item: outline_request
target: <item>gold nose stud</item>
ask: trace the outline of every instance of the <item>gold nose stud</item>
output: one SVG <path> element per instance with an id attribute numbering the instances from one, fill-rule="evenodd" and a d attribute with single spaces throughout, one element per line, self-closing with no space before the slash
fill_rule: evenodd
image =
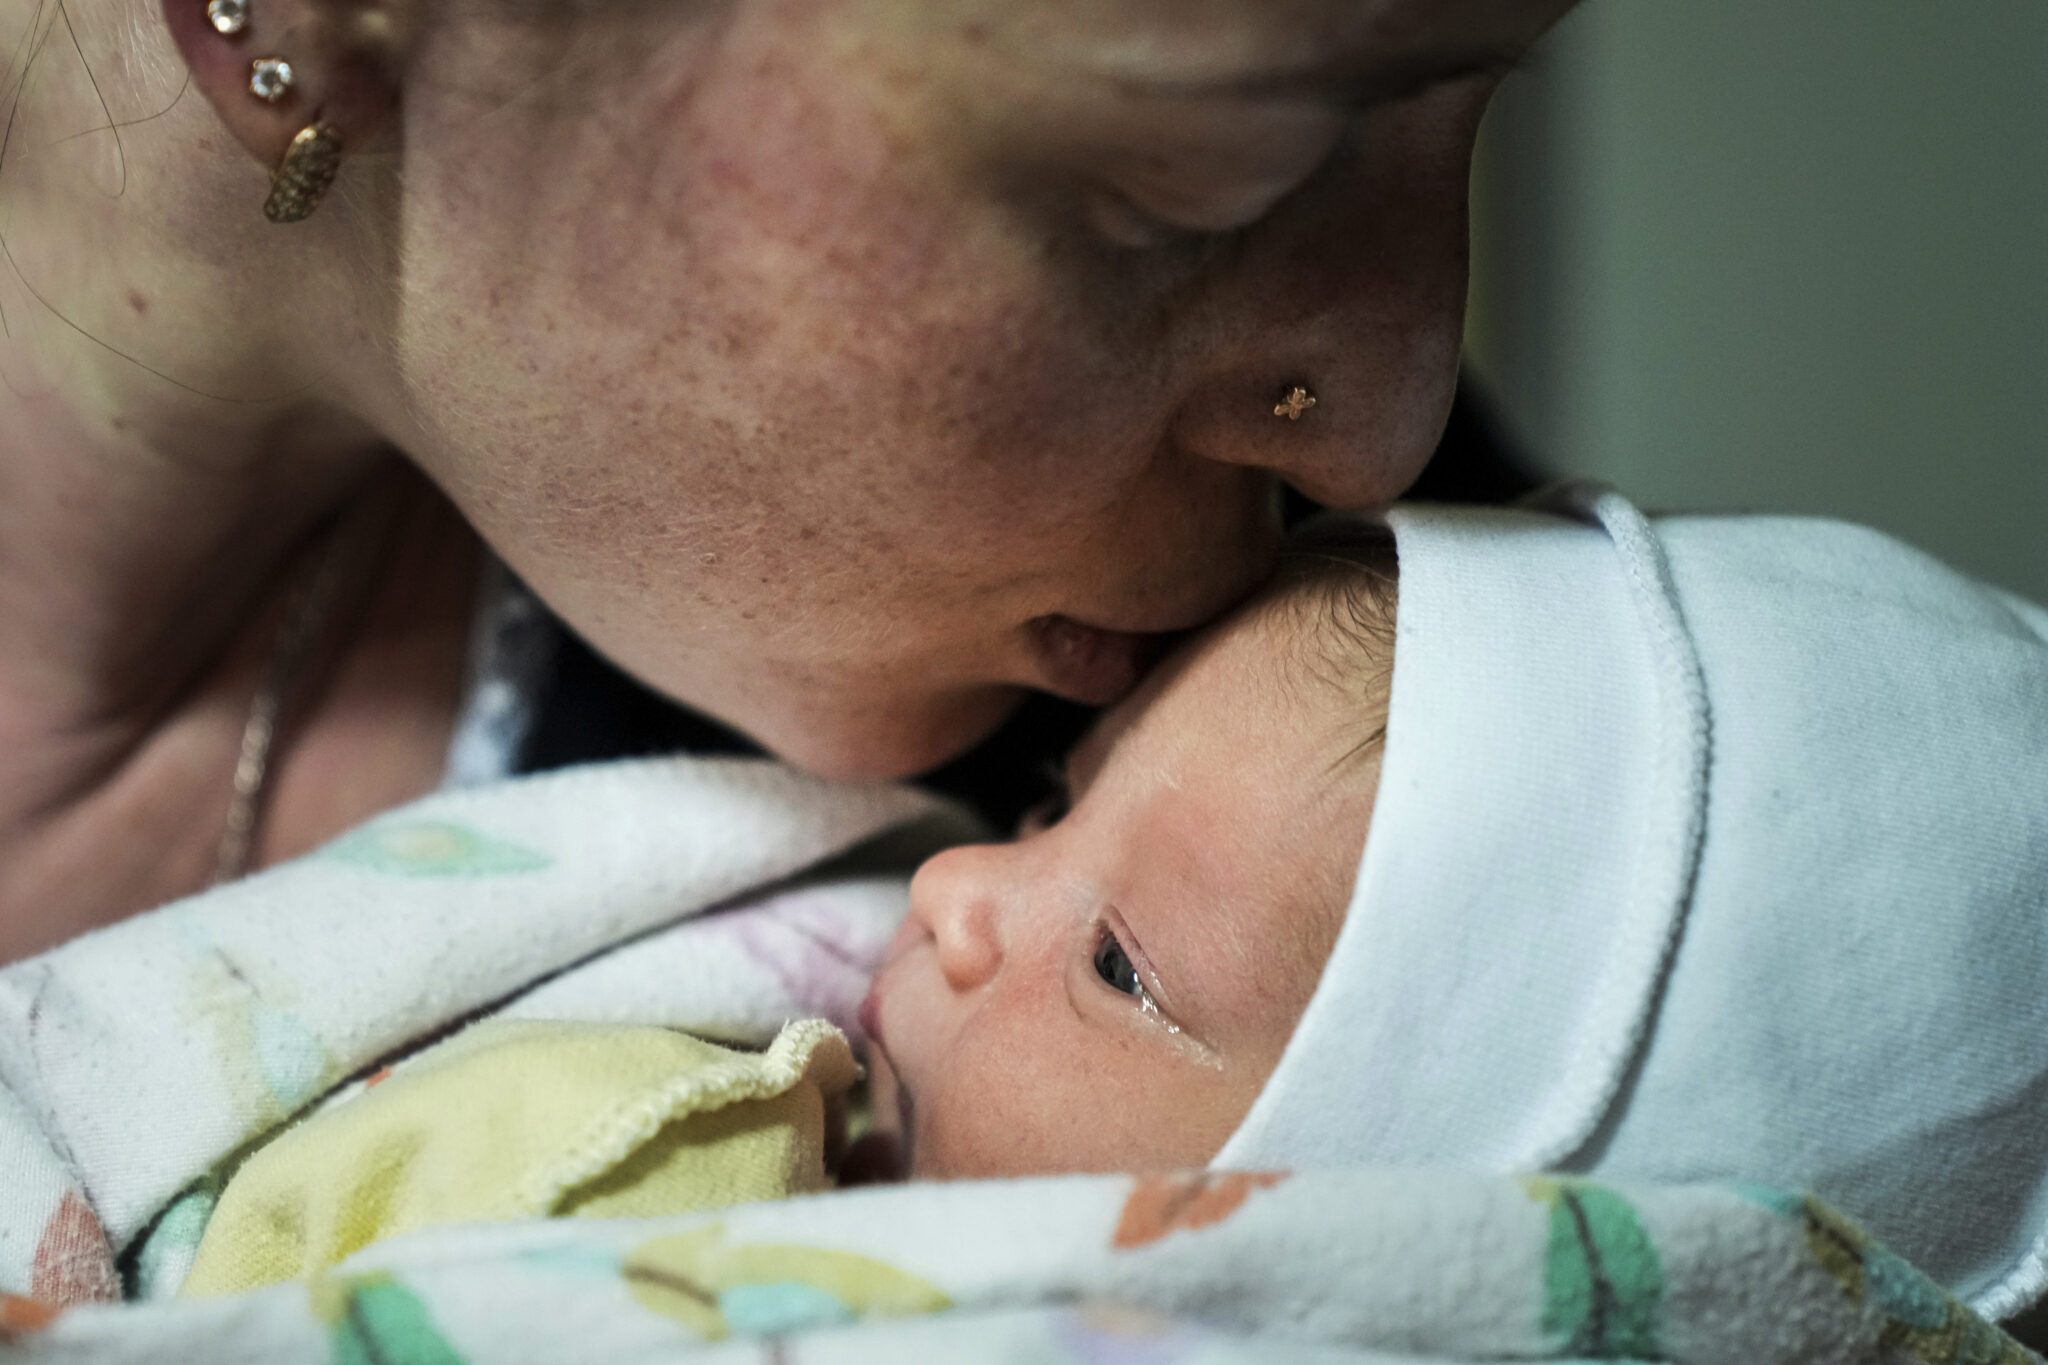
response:
<path id="1" fill-rule="evenodd" d="M 1318 400 L 1314 393 L 1305 386 L 1297 384 L 1290 387 L 1273 409 L 1273 415 L 1297 422 L 1305 412 L 1316 405 Z"/>

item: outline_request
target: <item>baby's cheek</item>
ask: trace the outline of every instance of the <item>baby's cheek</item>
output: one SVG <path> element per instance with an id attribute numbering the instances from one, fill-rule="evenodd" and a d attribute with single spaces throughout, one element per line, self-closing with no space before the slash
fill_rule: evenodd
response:
<path id="1" fill-rule="evenodd" d="M 1014 1114 L 1006 1111 L 1003 1097 L 978 1093 L 979 1087 L 935 1086 L 918 1105 L 911 1148 L 911 1175 L 919 1179 L 966 1179 L 1021 1174 L 1014 1145 L 1019 1134 Z"/>
<path id="2" fill-rule="evenodd" d="M 1011 1048 L 1000 1065 L 959 1066 L 926 1096 L 918 1096 L 913 1174 L 920 1178 L 985 1178 L 1134 1169 L 1145 1164 L 1151 1146 L 1134 1127 L 1132 1108 L 1118 1097 L 1118 1087 L 1076 1060 L 1073 1048 L 1054 1058 Z"/>
<path id="3" fill-rule="evenodd" d="M 1076 1170 L 1070 1136 L 1087 1122 L 1071 1094 L 1045 1089 L 1042 1069 L 1018 1047 L 979 1054 L 985 1061 L 957 1054 L 920 1088 L 914 1101 L 913 1176 L 940 1179 L 988 1178 Z"/>

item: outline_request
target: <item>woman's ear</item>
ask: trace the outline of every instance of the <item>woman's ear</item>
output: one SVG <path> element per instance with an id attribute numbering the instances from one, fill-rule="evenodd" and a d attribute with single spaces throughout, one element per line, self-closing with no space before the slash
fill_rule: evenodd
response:
<path id="1" fill-rule="evenodd" d="M 276 172 L 303 131 L 323 124 L 344 155 L 362 149 L 384 131 L 396 109 L 411 15 L 406 0 L 164 0 L 165 23 L 190 72 L 193 86 L 209 100 L 230 135 L 268 170 Z"/>

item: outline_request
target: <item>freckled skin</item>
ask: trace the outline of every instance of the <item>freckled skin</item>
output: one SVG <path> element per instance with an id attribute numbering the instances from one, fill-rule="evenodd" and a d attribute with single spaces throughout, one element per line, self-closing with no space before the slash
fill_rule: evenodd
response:
<path id="1" fill-rule="evenodd" d="M 296 571 L 335 522 L 388 530 L 398 548 L 355 586 L 366 603 L 273 761 L 257 861 L 293 856 L 439 782 L 455 710 L 481 534 L 581 632 L 645 680 L 821 772 L 870 776 L 926 769 L 988 731 L 1028 686 L 1106 702 L 1133 685 L 1145 632 L 1198 624 L 1256 582 L 1271 558 L 1279 478 L 1339 506 L 1378 502 L 1406 486 L 1435 440 L 1456 369 L 1468 148 L 1498 60 L 1532 41 L 1565 0 L 265 0 L 240 39 L 224 40 L 186 0 L 0 0 L 0 32 L 36 35 L 5 60 L 15 94 L 0 197 L 0 907 L 0 957 L 23 953 L 206 885 L 251 701 Z M 315 108 L 349 127 L 342 178 L 314 218 L 280 229 L 258 212 L 278 156 Z M 300 78 L 279 106 L 248 98 L 249 52 L 287 51 Z M 1320 398 L 1300 423 L 1270 415 L 1278 394 L 1300 382 Z"/>
<path id="2" fill-rule="evenodd" d="M 418 63 L 468 80 L 418 83 L 404 104 L 409 203 L 395 353 L 423 432 L 407 446 L 529 583 L 624 666 L 817 770 L 854 776 L 909 772 L 943 759 L 989 728 L 1040 674 L 1025 623 L 1049 613 L 1132 631 L 1186 627 L 1224 607 L 1264 573 L 1276 543 L 1276 477 L 1343 506 L 1391 498 L 1427 459 L 1454 384 L 1464 281 L 1464 174 L 1490 77 L 1401 82 L 1461 42 L 1526 43 L 1561 4 L 1291 3 L 1278 19 L 1218 1 L 1183 10 L 1142 0 L 1050 8 L 999 0 L 758 0 L 704 9 L 653 44 L 643 23 L 596 27 L 543 49 L 560 78 L 534 91 L 535 34 L 448 26 L 423 38 Z M 1187 86 L 1297 60 L 1325 37 L 1350 71 L 1341 100 L 1321 76 L 1250 97 Z M 1244 218 L 1221 239 L 1175 230 L 1139 246 L 1104 235 L 1101 215 Z M 1301 423 L 1275 420 L 1271 405 L 1292 382 L 1310 383 L 1321 401 Z"/>

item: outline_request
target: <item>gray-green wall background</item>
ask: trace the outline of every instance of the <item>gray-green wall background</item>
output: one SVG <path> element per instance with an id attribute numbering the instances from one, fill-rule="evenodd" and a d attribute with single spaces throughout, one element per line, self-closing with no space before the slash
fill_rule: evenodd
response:
<path id="1" fill-rule="evenodd" d="M 1516 435 L 1554 472 L 1607 478 L 1652 507 L 1816 511 L 1873 523 L 2037 600 L 2048 600 L 2048 0 L 1589 0 L 1503 89 L 1483 141 L 1475 193 L 1475 279 L 1469 353 Z"/>

